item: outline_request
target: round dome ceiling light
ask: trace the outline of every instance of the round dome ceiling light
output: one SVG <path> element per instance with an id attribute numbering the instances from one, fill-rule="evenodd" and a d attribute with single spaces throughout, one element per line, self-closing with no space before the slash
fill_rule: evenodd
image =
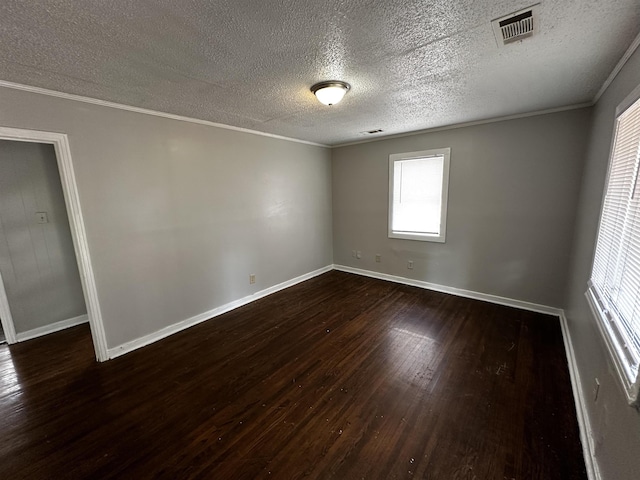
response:
<path id="1" fill-rule="evenodd" d="M 333 105 L 339 103 L 347 92 L 351 88 L 348 83 L 341 81 L 323 81 L 312 86 L 310 90 L 315 94 L 318 100 L 325 105 Z"/>

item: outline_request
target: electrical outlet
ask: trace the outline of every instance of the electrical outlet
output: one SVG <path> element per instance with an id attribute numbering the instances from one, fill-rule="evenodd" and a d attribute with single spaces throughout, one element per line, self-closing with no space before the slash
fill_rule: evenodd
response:
<path id="1" fill-rule="evenodd" d="M 381 261 L 381 256 L 380 254 L 376 254 L 375 257 L 375 261 L 376 263 L 380 263 Z"/>
<path id="2" fill-rule="evenodd" d="M 352 250 L 352 257 L 355 258 L 356 258 L 356 250 Z"/>
<path id="3" fill-rule="evenodd" d="M 357 251 L 356 253 L 356 257 L 357 259 L 361 259 L 362 255 L 361 251 Z"/>
<path id="4" fill-rule="evenodd" d="M 48 223 L 48 217 L 47 212 L 36 212 L 36 220 L 38 224 L 44 224 Z"/>
<path id="5" fill-rule="evenodd" d="M 597 402 L 599 393 L 600 384 L 598 378 L 594 378 L 595 382 L 593 393 L 594 393 L 594 402 Z"/>
<path id="6" fill-rule="evenodd" d="M 250 274 L 249 277 L 249 283 L 251 284 L 255 284 L 256 280 L 256 275 L 254 274 Z"/>
<path id="7" fill-rule="evenodd" d="M 407 263 L 407 268 L 411 270 L 412 270 L 414 266 L 414 262 L 411 260 L 410 259 Z"/>

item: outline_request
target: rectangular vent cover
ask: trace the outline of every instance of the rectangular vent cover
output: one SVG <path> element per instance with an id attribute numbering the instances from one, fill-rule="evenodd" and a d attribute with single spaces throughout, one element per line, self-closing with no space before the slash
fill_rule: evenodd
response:
<path id="1" fill-rule="evenodd" d="M 539 4 L 533 6 L 513 13 L 501 18 L 494 20 L 492 24 L 498 46 L 502 46 L 511 43 L 527 38 L 533 35 L 537 29 L 538 20 L 537 11 Z"/>

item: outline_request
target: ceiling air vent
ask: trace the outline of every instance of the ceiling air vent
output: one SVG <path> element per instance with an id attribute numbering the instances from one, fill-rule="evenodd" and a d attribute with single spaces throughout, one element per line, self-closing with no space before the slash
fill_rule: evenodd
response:
<path id="1" fill-rule="evenodd" d="M 376 129 L 374 130 L 367 131 L 361 132 L 359 132 L 363 135 L 372 135 L 381 133 L 384 131 L 381 129 Z"/>
<path id="2" fill-rule="evenodd" d="M 538 23 L 538 17 L 537 12 L 539 4 L 533 6 L 513 13 L 501 18 L 492 21 L 492 25 L 498 46 L 501 46 L 521 40 L 531 36 L 537 31 Z"/>

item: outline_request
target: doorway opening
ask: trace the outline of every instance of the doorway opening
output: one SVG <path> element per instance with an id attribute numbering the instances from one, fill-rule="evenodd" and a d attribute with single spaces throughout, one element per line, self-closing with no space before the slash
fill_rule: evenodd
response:
<path id="1" fill-rule="evenodd" d="M 0 270 L 0 320 L 7 343 L 11 344 L 89 321 L 97 361 L 108 360 L 107 348 L 90 257 L 67 136 L 63 134 L 0 127 L 0 140 L 11 141 L 2 143 L 26 142 L 32 148 L 52 151 L 55 161 L 56 173 L 49 172 L 49 176 L 58 176 L 62 188 L 58 192 L 58 212 L 50 212 L 43 208 L 37 208 L 37 201 L 27 208 L 24 204 L 29 202 L 29 194 L 36 198 L 40 193 L 37 186 L 29 186 L 27 194 L 21 192 L 8 199 L 16 203 L 15 211 L 24 210 L 20 215 L 27 216 L 27 221 L 35 224 L 22 229 L 22 238 L 19 230 L 12 233 L 13 259 L 3 258 L 5 267 L 15 260 L 19 263 L 23 273 L 35 270 L 43 270 L 45 274 L 25 280 L 16 283 L 11 266 Z M 67 250 L 67 260 L 62 260 L 58 253 L 47 252 L 46 235 L 49 235 L 49 244 L 62 245 L 61 239 L 66 235 L 69 242 L 62 250 Z M 46 321 L 38 317 L 39 312 L 48 309 L 55 310 L 54 318 Z M 50 214 L 56 217 L 58 228 L 45 228 L 50 221 Z M 18 170 L 27 167 L 14 160 L 12 166 Z M 23 172 L 17 178 L 28 178 L 29 172 Z M 0 241 L 4 240 L 7 247 L 7 237 L 0 234 Z M 24 298 L 35 292 L 39 297 Z M 7 295 L 8 291 L 15 296 L 12 300 Z M 67 281 L 56 282 L 56 276 Z M 5 247 L 3 257 L 7 256 L 8 248 Z M 12 313 L 12 303 L 15 308 L 15 319 Z M 65 222 L 59 220 L 66 212 Z M 9 216 L 14 215 L 8 206 Z"/>

